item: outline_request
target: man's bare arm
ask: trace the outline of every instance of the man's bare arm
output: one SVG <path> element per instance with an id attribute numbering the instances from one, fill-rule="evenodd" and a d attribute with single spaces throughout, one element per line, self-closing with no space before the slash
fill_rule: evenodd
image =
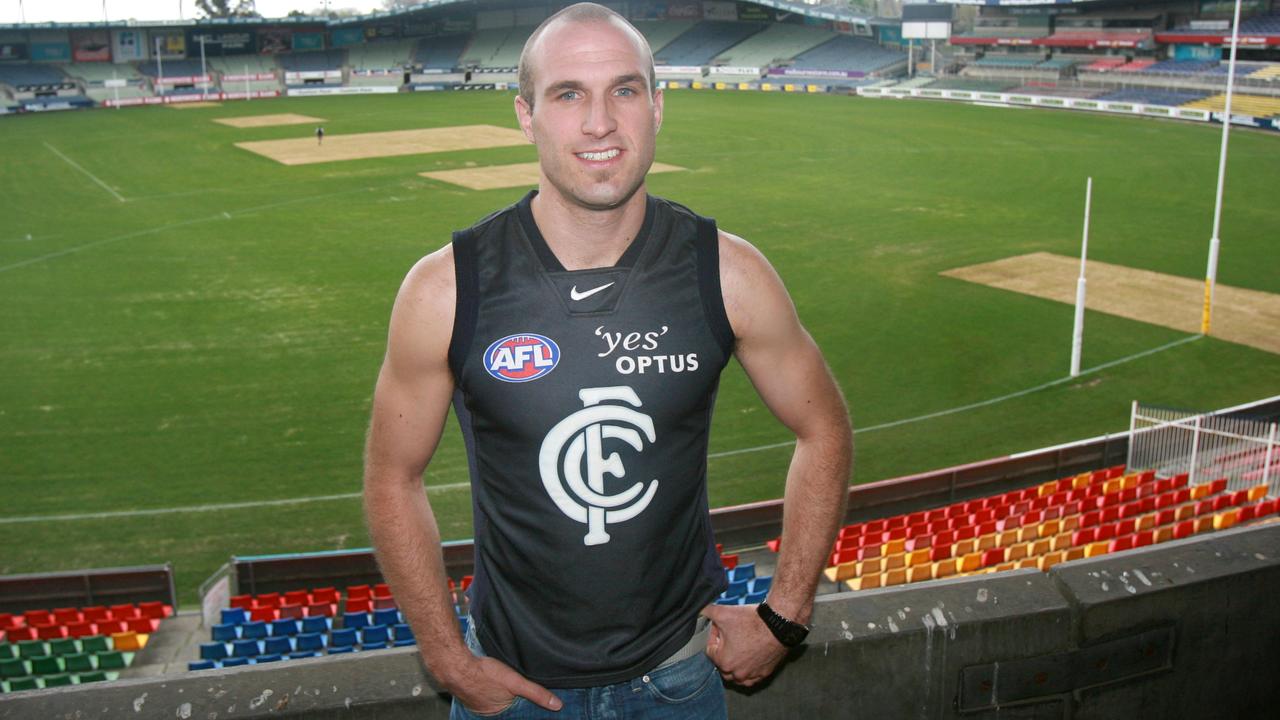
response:
<path id="1" fill-rule="evenodd" d="M 377 383 L 365 456 L 364 494 L 366 518 L 381 569 L 414 632 L 425 665 L 442 686 L 475 712 L 485 713 L 501 711 L 517 694 L 549 709 L 558 709 L 559 700 L 546 689 L 525 679 L 505 664 L 490 658 L 476 658 L 463 643 L 452 602 L 448 595 L 438 528 L 422 483 L 422 475 L 438 444 L 455 384 L 447 360 L 455 307 L 455 282 L 451 246 L 423 258 L 409 273 L 399 291 L 392 314 L 386 355 Z"/>
<path id="2" fill-rule="evenodd" d="M 798 438 L 786 480 L 781 551 L 767 602 L 781 615 L 801 623 L 810 621 L 817 582 L 844 514 L 852 456 L 852 434 L 845 402 L 816 344 L 800 323 L 789 295 L 775 271 L 757 250 L 741 239 L 721 232 L 721 280 L 726 309 L 737 340 L 735 354 L 764 402 L 778 419 Z M 751 608 L 711 606 L 709 614 L 717 626 L 712 635 L 712 656 L 727 679 L 749 686 L 769 675 L 785 652 Z"/>

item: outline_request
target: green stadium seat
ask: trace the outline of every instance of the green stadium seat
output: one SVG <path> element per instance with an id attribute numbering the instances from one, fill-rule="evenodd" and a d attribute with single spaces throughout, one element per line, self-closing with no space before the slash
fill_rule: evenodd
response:
<path id="1" fill-rule="evenodd" d="M 0 660 L 10 660 L 17 657 L 17 647 L 14 645 L 6 643 L 0 643 Z"/>
<path id="2" fill-rule="evenodd" d="M 93 636 L 81 639 L 81 648 L 84 653 L 99 653 L 113 649 L 109 638 L 105 636 Z"/>
<path id="3" fill-rule="evenodd" d="M 80 651 L 76 640 L 71 638 L 63 638 L 50 641 L 49 646 L 50 654 L 56 656 L 61 656 L 79 653 Z"/>
<path id="4" fill-rule="evenodd" d="M 26 659 L 45 656 L 49 655 L 47 646 L 43 641 L 37 640 L 19 641 L 18 648 L 20 657 Z"/>
<path id="5" fill-rule="evenodd" d="M 42 678 L 43 683 L 43 687 L 47 688 L 54 687 L 69 686 L 75 684 L 73 679 L 70 675 L 62 674 L 57 675 L 53 675 Z"/>
<path id="6" fill-rule="evenodd" d="M 127 654 L 120 651 L 113 650 L 96 654 L 97 665 L 100 670 L 114 670 L 123 669 L 127 667 L 132 658 L 132 653 Z"/>
<path id="7" fill-rule="evenodd" d="M 65 669 L 61 658 L 52 656 L 46 656 L 31 659 L 31 671 L 33 675 L 53 675 L 63 673 Z"/>
<path id="8" fill-rule="evenodd" d="M 75 654 L 70 654 L 63 657 L 64 667 L 67 672 L 72 673 L 81 673 L 94 671 L 96 668 L 93 661 L 93 655 L 85 653 L 79 653 Z"/>
<path id="9" fill-rule="evenodd" d="M 0 660 L 0 678 L 19 678 L 24 677 L 30 674 L 27 664 L 22 659 L 12 659 L 8 660 Z"/>
<path id="10" fill-rule="evenodd" d="M 76 677 L 77 681 L 81 684 L 93 682 L 101 682 L 109 680 L 107 673 L 98 671 L 80 674 Z"/>
<path id="11" fill-rule="evenodd" d="M 9 691 L 14 692 L 24 690 L 40 689 L 39 681 L 34 677 L 24 677 L 9 681 Z"/>

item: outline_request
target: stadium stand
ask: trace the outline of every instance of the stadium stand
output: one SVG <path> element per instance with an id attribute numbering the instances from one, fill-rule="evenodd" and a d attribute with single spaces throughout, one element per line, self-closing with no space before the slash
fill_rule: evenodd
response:
<path id="1" fill-rule="evenodd" d="M 763 26 L 758 24 L 727 21 L 702 21 L 655 53 L 655 63 L 682 66 L 693 66 L 706 65 L 723 52 L 762 30 Z"/>
<path id="2" fill-rule="evenodd" d="M 844 71 L 869 73 L 882 71 L 906 61 L 906 55 L 898 51 L 888 49 L 868 40 L 841 35 L 795 57 L 791 66 L 798 69 Z"/>
<path id="3" fill-rule="evenodd" d="M 462 66 L 482 68 L 514 68 L 517 64 L 524 43 L 535 28 L 531 26 L 517 26 L 480 30 L 473 36 L 470 44 L 460 56 L 458 64 Z"/>
<path id="4" fill-rule="evenodd" d="M 413 56 L 413 63 L 425 70 L 435 70 L 450 71 L 462 64 L 459 59 L 471 41 L 471 36 L 464 34 L 457 34 L 420 40 Z"/>
<path id="5" fill-rule="evenodd" d="M 764 67 L 780 64 L 835 37 L 835 32 L 799 25 L 776 23 L 723 52 L 713 60 L 719 64 L 739 66 Z"/>
<path id="6" fill-rule="evenodd" d="M 956 576 L 1032 568 L 1044 571 L 1063 562 L 1108 554 L 1228 528 L 1280 513 L 1280 500 L 1269 498 L 1267 484 L 1230 492 L 1226 478 L 1190 486 L 1186 474 L 1160 480 L 1154 471 L 1126 474 L 1124 465 L 1047 482 L 1036 486 L 934 508 L 843 526 L 823 574 L 832 582 L 843 583 L 848 590 L 864 590 Z M 770 551 L 779 551 L 780 538 L 769 541 Z"/>
<path id="7" fill-rule="evenodd" d="M 690 20 L 665 20 L 661 21 L 637 21 L 635 24 L 649 43 L 652 51 L 656 54 L 681 35 L 696 26 L 698 21 Z"/>
<path id="8" fill-rule="evenodd" d="M 1208 93 L 1192 91 L 1183 91 L 1159 88 L 1126 88 L 1099 95 L 1096 99 L 1104 101 L 1115 102 L 1136 103 L 1174 107 L 1180 106 L 1197 101 L 1205 97 Z"/>
<path id="9" fill-rule="evenodd" d="M 168 78 L 175 77 L 185 77 L 198 76 L 203 74 L 200 59 L 187 59 L 185 60 L 164 60 L 159 69 L 154 62 L 137 63 L 137 68 L 142 75 L 151 78 L 158 77 L 158 72 L 162 72 L 164 77 Z"/>
<path id="10" fill-rule="evenodd" d="M 1280 98 L 1242 94 L 1235 94 L 1232 99 L 1232 113 L 1248 115 L 1260 118 L 1280 117 Z M 1184 107 L 1221 112 L 1225 109 L 1225 94 L 1216 94 L 1209 97 L 1198 98 L 1191 101 L 1187 101 Z"/>
<path id="11" fill-rule="evenodd" d="M 287 53 L 282 53 L 276 56 L 279 66 L 287 72 L 312 72 L 340 70 L 346 62 L 346 50 L 324 50 Z"/>
<path id="12" fill-rule="evenodd" d="M 272 57 L 267 56 L 243 54 L 245 55 L 238 55 L 211 57 L 207 62 L 207 68 L 223 75 L 265 74 L 275 72 L 278 67 Z"/>
<path id="13" fill-rule="evenodd" d="M 348 51 L 349 64 L 354 71 L 361 72 L 394 70 L 401 71 L 412 59 L 414 47 L 414 40 L 383 40 L 352 46 Z"/>
<path id="14" fill-rule="evenodd" d="M 123 669 L 133 665 L 136 654 L 147 646 L 149 638 L 158 631 L 162 622 L 173 614 L 172 606 L 162 602 L 143 602 L 136 605 L 127 603 L 109 606 L 65 607 L 48 610 L 29 610 L 22 613 L 0 613 L 0 693 L 115 680 Z"/>
<path id="15" fill-rule="evenodd" d="M 57 86 L 69 83 L 69 78 L 53 65 L 28 63 L 14 63 L 12 64 L 0 64 L 0 83 L 8 84 L 19 90 L 30 87 Z"/>
<path id="16" fill-rule="evenodd" d="M 1006 92 L 1019 85 L 1016 81 L 982 80 L 963 78 L 943 78 L 931 82 L 926 85 L 930 89 L 1001 93 Z"/>
<path id="17" fill-rule="evenodd" d="M 1141 72 L 1157 62 L 1156 60 L 1147 58 L 1136 59 L 1114 68 L 1113 71 L 1119 73 L 1134 73 Z"/>

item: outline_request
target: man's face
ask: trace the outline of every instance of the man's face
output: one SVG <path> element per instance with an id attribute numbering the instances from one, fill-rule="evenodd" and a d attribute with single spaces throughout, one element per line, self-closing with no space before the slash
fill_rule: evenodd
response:
<path id="1" fill-rule="evenodd" d="M 518 96 L 515 100 L 517 115 L 526 137 L 537 146 L 545 190 L 547 183 L 567 201 L 587 209 L 600 210 L 621 206 L 641 187 L 654 158 L 656 134 L 661 122 L 663 102 L 660 91 L 651 95 L 648 82 L 649 59 L 632 34 L 611 22 L 561 22 L 545 30 L 528 56 L 533 70 L 533 108 Z"/>

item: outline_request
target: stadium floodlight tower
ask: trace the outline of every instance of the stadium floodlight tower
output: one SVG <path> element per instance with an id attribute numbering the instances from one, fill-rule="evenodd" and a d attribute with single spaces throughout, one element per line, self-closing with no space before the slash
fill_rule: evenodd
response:
<path id="1" fill-rule="evenodd" d="M 950 38 L 953 7 L 945 4 L 909 4 L 903 6 L 902 38 L 910 40 L 925 39 L 930 40 L 930 51 L 931 73 L 936 74 L 936 40 L 946 40 Z M 909 53 L 909 75 L 915 77 L 914 42 L 908 45 Z"/>
<path id="2" fill-rule="evenodd" d="M 1210 244 L 1205 286 L 1201 331 L 1203 335 L 1210 335 L 1212 306 L 1216 281 L 1218 258 L 1220 243 L 1220 227 L 1225 178 L 1232 104 L 1237 54 L 1242 0 L 1235 0 L 1229 60 L 1227 86 L 1222 118 L 1223 125 L 1212 234 Z"/>

